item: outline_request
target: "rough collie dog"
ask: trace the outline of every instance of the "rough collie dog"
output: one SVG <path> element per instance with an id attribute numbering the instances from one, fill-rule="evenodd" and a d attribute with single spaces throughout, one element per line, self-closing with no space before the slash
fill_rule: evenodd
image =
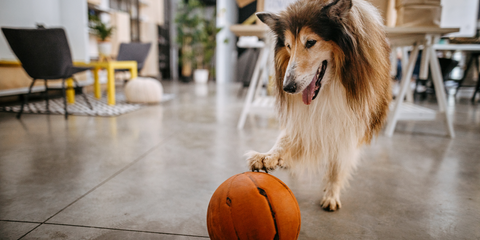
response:
<path id="1" fill-rule="evenodd" d="M 278 15 L 269 13 L 257 13 L 258 18 L 270 28 L 276 37 L 275 48 L 275 75 L 276 98 L 281 129 L 281 133 L 272 149 L 266 153 L 249 152 L 247 162 L 252 171 L 272 170 L 278 167 L 286 167 L 298 173 L 305 169 L 317 172 L 323 169 L 325 189 L 321 205 L 326 210 L 334 211 L 341 208 L 340 193 L 358 162 L 360 146 L 370 143 L 373 137 L 378 134 L 386 117 L 389 104 L 391 100 L 389 50 L 381 17 L 375 7 L 363 0 L 298 0 Z"/>

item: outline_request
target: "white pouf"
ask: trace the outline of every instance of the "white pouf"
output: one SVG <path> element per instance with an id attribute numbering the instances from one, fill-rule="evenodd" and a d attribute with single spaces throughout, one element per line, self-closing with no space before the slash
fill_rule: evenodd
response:
<path id="1" fill-rule="evenodd" d="M 163 88 L 159 81 L 151 78 L 138 77 L 129 81 L 128 82 L 125 87 L 125 95 L 128 102 L 133 103 L 158 103 L 162 100 L 163 92 Z"/>

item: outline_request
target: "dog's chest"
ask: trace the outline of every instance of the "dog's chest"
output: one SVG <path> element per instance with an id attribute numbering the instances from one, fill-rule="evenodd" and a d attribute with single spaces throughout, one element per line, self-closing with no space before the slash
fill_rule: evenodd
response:
<path id="1" fill-rule="evenodd" d="M 305 105 L 300 98 L 295 101 L 291 110 L 284 118 L 286 130 L 304 142 L 327 144 L 336 144 L 347 141 L 359 141 L 354 139 L 361 138 L 361 133 L 364 128 L 363 120 L 362 122 L 349 107 L 341 89 L 330 88 L 320 94 L 311 105 Z"/>

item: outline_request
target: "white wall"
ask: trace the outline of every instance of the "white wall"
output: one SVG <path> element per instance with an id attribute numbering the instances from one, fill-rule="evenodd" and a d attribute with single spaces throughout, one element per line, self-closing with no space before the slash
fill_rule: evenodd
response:
<path id="1" fill-rule="evenodd" d="M 86 0 L 0 0 L 0 27 L 7 27 L 35 28 L 37 23 L 44 24 L 46 28 L 53 27 L 61 27 L 65 28 L 74 60 L 84 61 L 88 60 L 88 24 L 87 26 L 88 19 L 87 4 Z M 12 60 L 17 59 L 11 51 L 2 33 L 0 39 L 0 59 L 7 59 Z"/>
<path id="2" fill-rule="evenodd" d="M 454 37 L 471 37 L 475 36 L 477 28 L 477 24 L 478 8 L 479 0 L 441 0 L 442 8 L 442 14 L 441 27 L 460 28 L 460 33 L 449 34 L 449 36 Z"/>
<path id="3" fill-rule="evenodd" d="M 84 61 L 89 61 L 89 56 L 88 27 L 88 8 L 86 0 L 59 0 L 60 4 L 59 12 L 60 18 L 60 26 L 64 27 L 66 32 L 72 54 L 73 60 Z"/>

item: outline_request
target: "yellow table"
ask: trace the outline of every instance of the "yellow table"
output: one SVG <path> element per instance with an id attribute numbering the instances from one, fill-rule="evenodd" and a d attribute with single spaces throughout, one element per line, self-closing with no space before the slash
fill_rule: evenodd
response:
<path id="1" fill-rule="evenodd" d="M 74 66 L 89 66 L 93 67 L 94 83 L 94 94 L 97 99 L 101 98 L 101 91 L 99 79 L 98 74 L 98 70 L 103 69 L 107 69 L 107 97 L 109 105 L 115 105 L 115 69 L 129 69 L 132 80 L 138 76 L 137 67 L 137 61 L 110 61 L 108 62 L 92 62 L 88 63 L 82 62 L 74 62 Z M 71 104 L 75 103 L 75 95 L 73 87 L 73 79 L 70 78 L 66 80 L 66 94 L 67 102 Z M 21 66 L 21 63 L 17 60 L 0 60 L 0 66 Z"/>
<path id="2" fill-rule="evenodd" d="M 115 69 L 129 69 L 131 75 L 131 79 L 136 78 L 138 74 L 137 69 L 137 61 L 109 61 L 107 62 L 93 62 L 87 63 L 75 62 L 75 66 L 89 66 L 94 67 L 93 71 L 94 79 L 94 94 L 97 99 L 101 98 L 101 91 L 98 73 L 98 70 L 103 69 L 107 69 L 107 99 L 109 105 L 115 105 Z"/>
<path id="3" fill-rule="evenodd" d="M 19 61 L 11 60 L 0 60 L 0 66 L 9 67 L 15 67 L 22 66 L 20 62 Z"/>

